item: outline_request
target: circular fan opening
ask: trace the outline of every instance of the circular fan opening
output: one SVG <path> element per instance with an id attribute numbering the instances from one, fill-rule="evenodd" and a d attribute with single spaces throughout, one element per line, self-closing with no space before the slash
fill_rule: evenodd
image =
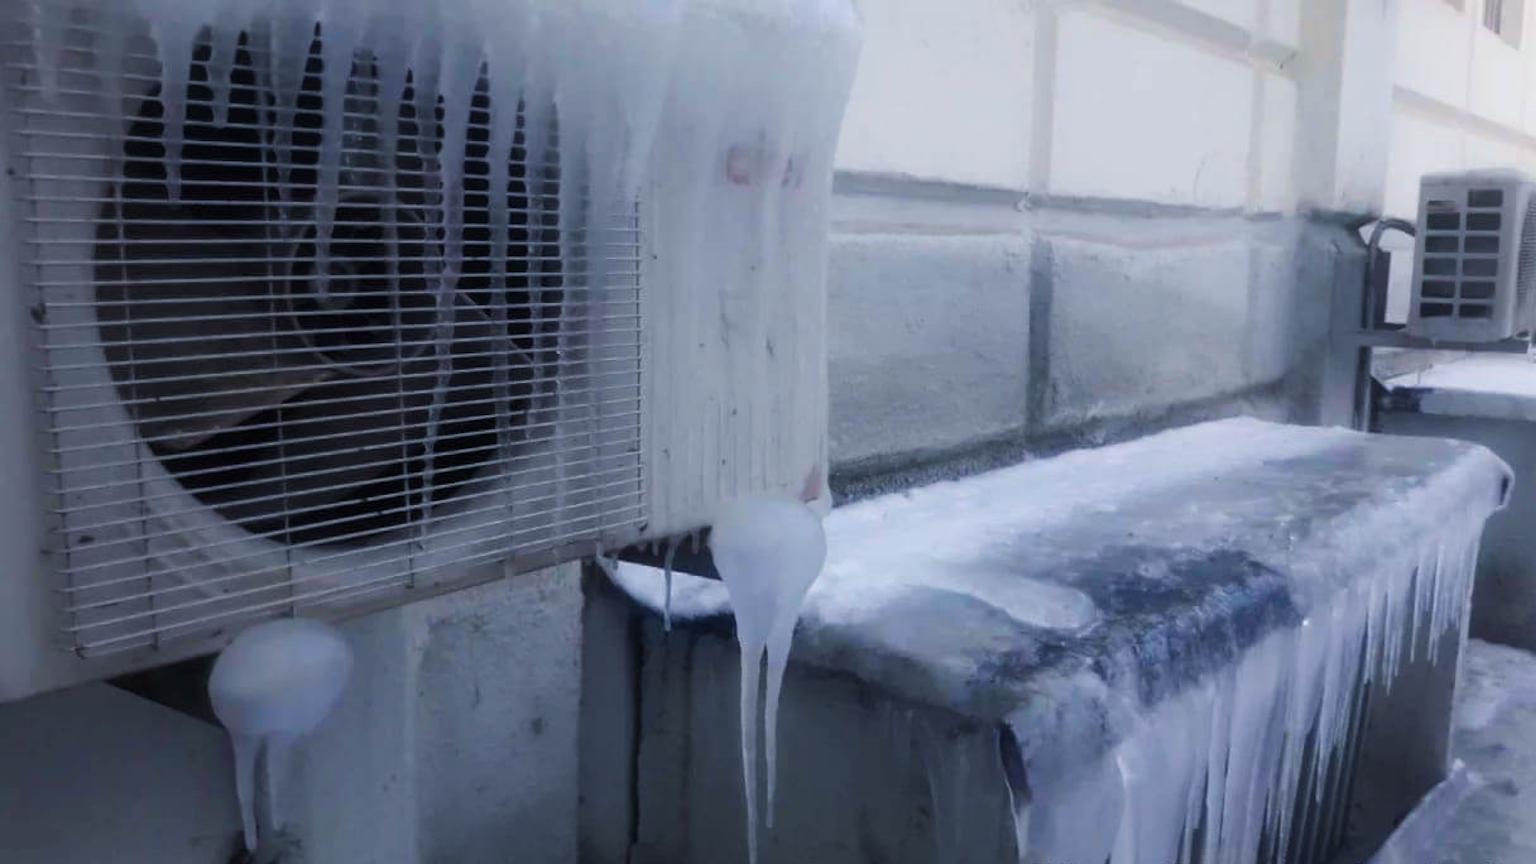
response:
<path id="1" fill-rule="evenodd" d="M 558 242 L 552 213 L 532 231 L 521 135 L 511 154 L 506 207 L 511 221 L 503 290 L 497 290 L 491 251 L 488 133 L 491 108 L 483 80 L 471 111 L 464 177 L 463 266 L 450 295 L 436 275 L 441 253 L 409 89 L 401 103 L 399 145 L 386 156 L 366 110 L 355 109 L 375 70 L 353 67 L 340 196 L 327 255 L 319 255 L 314 202 L 323 112 L 318 30 L 287 142 L 276 134 L 282 113 L 258 80 L 243 36 L 231 77 L 227 122 L 215 123 L 203 44 L 193 59 L 186 103 L 179 199 L 173 202 L 167 184 L 162 103 L 152 94 L 126 128 L 119 196 L 99 213 L 95 260 L 97 314 L 105 353 L 120 395 L 147 447 L 196 499 L 249 532 L 290 544 L 364 544 L 450 508 L 487 507 L 468 499 L 472 478 L 503 470 L 501 441 L 521 441 L 519 431 L 553 386 L 555 317 L 536 314 L 559 304 Z M 538 198 L 553 194 L 552 171 L 538 182 Z"/>

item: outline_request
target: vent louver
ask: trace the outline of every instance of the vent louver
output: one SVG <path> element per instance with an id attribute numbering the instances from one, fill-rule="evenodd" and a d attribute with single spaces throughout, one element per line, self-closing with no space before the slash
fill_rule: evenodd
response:
<path id="1" fill-rule="evenodd" d="M 244 29 L 222 63 L 210 32 L 197 33 L 186 70 L 163 68 L 148 31 L 103 40 L 103 28 L 144 25 L 111 13 L 72 16 L 57 37 L 62 61 L 50 70 L 32 52 L 35 25 L 25 4 L 9 2 L 7 85 L 13 175 L 25 218 L 21 244 L 34 301 L 39 407 L 53 484 L 54 548 L 67 644 L 84 655 L 157 645 L 164 638 L 211 634 L 255 617 L 425 588 L 470 564 L 517 555 L 531 566 L 636 530 L 642 520 L 640 336 L 640 222 L 633 208 L 603 208 L 586 199 L 583 160 L 565 157 L 553 118 L 526 123 L 525 103 L 498 105 L 482 69 L 462 115 L 435 91 L 436 76 L 386 76 L 364 47 L 336 56 L 315 24 L 295 99 L 285 99 L 263 29 Z M 516 124 L 509 149 L 493 152 L 497 124 Z M 339 59 L 352 64 L 346 77 L 325 73 Z M 165 97 L 184 82 L 185 98 Z"/>
<path id="2" fill-rule="evenodd" d="M 1478 171 L 1459 174 L 1428 175 L 1422 181 L 1413 297 L 1410 308 L 1409 332 L 1429 338 L 1480 342 L 1506 339 L 1531 329 L 1536 287 L 1536 207 L 1529 180 L 1511 171 Z"/>

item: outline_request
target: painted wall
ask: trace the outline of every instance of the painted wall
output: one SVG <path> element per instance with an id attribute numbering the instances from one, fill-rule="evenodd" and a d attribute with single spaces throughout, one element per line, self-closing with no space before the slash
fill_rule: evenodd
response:
<path id="1" fill-rule="evenodd" d="M 1484 0 L 1402 0 L 1398 25 L 1398 53 L 1392 98 L 1392 131 L 1388 153 L 1389 181 L 1384 210 L 1391 215 L 1412 218 L 1417 212 L 1418 177 L 1427 172 L 1486 167 L 1519 167 L 1536 171 L 1536 31 L 1536 3 L 1505 2 L 1506 32 L 1498 35 L 1483 24 Z"/>
<path id="2" fill-rule="evenodd" d="M 1419 179 L 1424 173 L 1510 166 L 1536 174 L 1536 2 L 1504 2 L 1504 31 L 1496 34 L 1484 24 L 1486 0 L 1401 0 L 1397 31 L 1398 55 L 1392 87 L 1391 134 L 1386 154 L 1389 169 L 1384 213 L 1413 220 L 1417 212 Z M 1393 263 L 1389 320 L 1406 321 L 1411 261 Z M 1407 237 L 1392 236 L 1387 248 L 1396 251 L 1412 249 Z"/>

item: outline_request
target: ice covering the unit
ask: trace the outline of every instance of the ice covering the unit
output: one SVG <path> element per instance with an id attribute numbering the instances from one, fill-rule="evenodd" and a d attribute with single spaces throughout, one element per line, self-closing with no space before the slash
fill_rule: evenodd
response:
<path id="1" fill-rule="evenodd" d="M 1019 815 L 1032 854 L 1060 861 L 1174 862 L 1205 812 L 1207 860 L 1241 860 L 1266 831 L 1286 834 L 1290 809 L 1267 807 L 1264 792 L 1293 801 L 1309 728 L 1322 735 L 1314 758 L 1324 766 L 1333 756 L 1362 676 L 1388 686 L 1407 658 L 1399 634 L 1414 630 L 1432 650 L 1461 636 L 1482 522 L 1506 500 L 1510 470 L 1489 451 L 1472 444 L 1285 426 L 1239 419 L 1194 426 L 1103 449 L 1074 453 L 853 504 L 828 517 L 828 566 L 807 597 L 792 657 L 798 663 L 854 675 L 891 695 L 1004 726 L 1015 741 L 1036 802 Z M 672 612 L 685 629 L 725 627 L 723 590 L 679 576 Z M 660 607 L 659 573 L 626 567 L 620 585 L 647 607 Z M 1265 735 L 1276 721 L 1292 734 Z"/>
<path id="2" fill-rule="evenodd" d="M 230 67 L 247 51 L 271 97 L 278 171 L 293 163 L 291 122 L 311 79 L 318 78 L 323 112 L 313 200 L 316 258 L 325 260 L 345 182 L 349 87 L 355 69 L 368 69 L 383 148 L 406 132 L 400 116 L 438 114 L 438 131 L 423 123 L 431 204 L 426 219 L 441 250 L 434 266 L 440 307 L 450 308 L 465 256 L 464 168 L 471 114 L 479 98 L 494 106 L 485 151 L 506 154 L 517 140 L 528 142 L 527 164 L 545 165 L 545 148 L 555 148 L 563 175 L 581 180 L 560 185 L 561 225 L 590 224 L 586 246 L 600 250 L 620 241 L 603 234 L 608 213 L 639 213 L 645 245 L 645 368 L 647 534 L 661 536 L 697 528 L 721 501 L 744 493 L 822 491 L 826 474 L 825 241 L 834 152 L 858 54 L 861 26 L 851 0 L 438 0 L 421 3 L 351 0 L 17 0 L 29 11 L 41 103 L 55 111 L 132 119 L 146 98 L 163 103 L 167 194 L 178 198 L 188 79 L 198 65 L 205 67 L 216 123 L 228 116 Z M 602 311 L 567 302 L 562 333 L 602 319 Z M 505 244 L 509 217 L 499 196 L 490 196 L 492 234 Z M 588 253 L 588 282 L 605 285 L 608 256 Z M 492 158 L 492 184 L 505 184 L 505 165 Z M 114 169 L 121 172 L 121 153 L 104 152 Z M 148 43 L 160 69 L 141 62 Z M 591 339 L 612 338 L 592 325 Z"/>

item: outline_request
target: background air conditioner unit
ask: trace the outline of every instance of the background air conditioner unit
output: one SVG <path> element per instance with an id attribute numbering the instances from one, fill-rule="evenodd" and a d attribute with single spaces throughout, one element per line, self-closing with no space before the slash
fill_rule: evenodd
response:
<path id="1" fill-rule="evenodd" d="M 1470 342 L 1496 341 L 1531 333 L 1536 324 L 1536 201 L 1532 179 L 1508 169 L 1425 175 L 1422 179 L 1408 333 L 1435 340 Z"/>
<path id="2" fill-rule="evenodd" d="M 341 616 L 701 526 L 723 498 L 759 490 L 825 497 L 824 236 L 832 156 L 854 55 L 852 18 L 789 14 L 795 4 L 705 0 L 662 15 L 667 4 L 452 0 L 409 8 L 384 0 L 177 3 L 166 0 L 0 0 L 6 165 L 0 214 L 4 240 L 0 457 L 0 700 L 210 651 L 252 621 L 285 614 Z"/>

